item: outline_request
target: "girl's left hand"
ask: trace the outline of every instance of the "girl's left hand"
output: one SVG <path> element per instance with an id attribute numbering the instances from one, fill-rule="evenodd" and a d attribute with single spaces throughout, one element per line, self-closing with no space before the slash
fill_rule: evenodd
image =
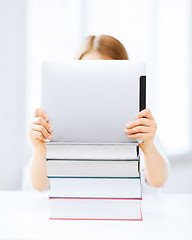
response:
<path id="1" fill-rule="evenodd" d="M 141 143 L 139 143 L 139 146 L 142 150 L 145 153 L 149 152 L 153 145 L 153 141 L 156 133 L 157 125 L 155 122 L 150 110 L 149 109 L 145 109 L 138 113 L 138 114 L 135 121 L 128 123 L 124 131 L 125 134 L 128 134 L 128 138 L 131 139 L 141 139 L 144 141 Z"/>

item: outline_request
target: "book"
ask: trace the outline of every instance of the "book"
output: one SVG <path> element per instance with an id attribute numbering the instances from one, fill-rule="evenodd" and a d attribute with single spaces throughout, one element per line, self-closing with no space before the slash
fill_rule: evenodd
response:
<path id="1" fill-rule="evenodd" d="M 55 142 L 50 142 L 45 144 L 47 149 L 47 158 L 50 159 L 105 159 L 109 160 L 112 159 L 121 160 L 134 159 L 138 159 L 138 143 L 120 144 L 86 144 L 74 143 L 70 144 Z"/>
<path id="2" fill-rule="evenodd" d="M 51 210 L 50 219 L 70 220 L 142 220 L 142 217 L 140 204 L 141 200 L 139 199 L 115 199 L 83 198 L 50 198 L 50 202 Z"/>
<path id="3" fill-rule="evenodd" d="M 50 177 L 140 177 L 139 168 L 139 159 L 133 160 L 105 160 L 97 159 L 99 160 L 87 159 L 88 160 L 81 159 L 75 160 L 77 159 L 47 159 L 47 176 Z"/>
<path id="4" fill-rule="evenodd" d="M 49 178 L 51 187 L 50 192 L 50 197 L 62 197 L 85 198 L 127 198 L 140 199 L 142 198 L 141 189 L 141 185 L 140 178 L 136 178 L 130 179 L 132 178 Z"/>
<path id="5" fill-rule="evenodd" d="M 76 143 L 66 143 L 51 142 L 46 143 L 47 153 L 46 159 L 47 167 L 47 175 L 50 180 L 50 206 L 51 212 L 50 219 L 67 220 L 142 220 L 140 203 L 142 199 L 140 176 L 140 158 L 138 148 L 138 144 L 110 144 Z"/>

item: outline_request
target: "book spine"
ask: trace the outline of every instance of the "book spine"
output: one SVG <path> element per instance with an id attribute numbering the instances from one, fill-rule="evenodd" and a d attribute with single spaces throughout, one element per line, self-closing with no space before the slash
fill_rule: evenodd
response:
<path id="1" fill-rule="evenodd" d="M 105 162 L 110 161 L 120 161 L 118 162 L 125 161 L 138 161 L 139 163 L 140 159 L 141 158 L 133 159 L 77 159 L 73 158 L 73 159 L 62 158 L 56 159 L 58 158 L 48 158 L 47 156 L 46 161 L 84 161 L 82 162 L 86 161 L 90 162 L 88 161 L 95 161 L 100 162 L 98 161 L 102 162 L 100 161 L 107 161 Z"/>
<path id="2" fill-rule="evenodd" d="M 141 218 L 135 219 L 116 219 L 104 218 L 106 219 L 102 218 L 104 219 L 96 218 L 91 219 L 93 218 L 53 218 L 51 217 L 48 219 L 53 220 L 97 220 L 102 221 L 100 220 L 107 221 L 142 221 L 143 219 L 141 214 Z"/>
<path id="3" fill-rule="evenodd" d="M 57 200 L 62 199 L 74 199 L 72 200 L 76 199 L 83 200 L 81 199 L 86 199 L 89 200 L 87 199 L 95 200 L 93 199 L 106 200 L 127 200 L 125 201 L 130 200 L 137 200 L 139 201 L 143 199 L 141 198 L 111 198 L 101 197 L 103 198 L 99 197 L 53 197 L 49 196 L 50 201 L 52 199 L 59 199 Z"/>

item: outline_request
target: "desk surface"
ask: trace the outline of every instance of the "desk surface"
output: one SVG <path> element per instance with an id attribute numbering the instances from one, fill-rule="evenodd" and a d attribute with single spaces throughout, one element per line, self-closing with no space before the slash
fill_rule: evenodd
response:
<path id="1" fill-rule="evenodd" d="M 182 239 L 183 237 L 186 239 L 192 239 L 192 221 L 191 217 L 192 213 L 192 194 L 156 194 L 152 195 L 147 194 L 143 196 L 142 205 L 143 221 L 79 221 L 75 220 L 71 221 L 55 220 L 49 220 L 49 208 L 48 193 L 31 192 L 3 191 L 0 194 L 0 239 L 21 239 L 49 239 L 82 240 L 90 239 L 88 240 L 114 239 L 118 240 L 129 239 L 133 240 L 140 239 L 154 240 L 163 239 Z"/>

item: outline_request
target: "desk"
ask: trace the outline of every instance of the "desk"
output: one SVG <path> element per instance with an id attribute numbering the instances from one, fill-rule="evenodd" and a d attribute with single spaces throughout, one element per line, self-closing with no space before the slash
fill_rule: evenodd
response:
<path id="1" fill-rule="evenodd" d="M 164 194 L 144 195 L 142 203 L 143 221 L 79 221 L 75 220 L 71 221 L 55 220 L 49 220 L 49 208 L 48 193 L 34 192 L 2 191 L 0 194 L 0 239 L 7 240 L 16 239 L 20 240 L 45 239 L 49 239 L 84 240 L 98 240 L 103 239 L 107 240 L 111 239 L 120 240 L 125 239 L 138 240 L 145 239 L 149 240 L 186 239 L 192 239 L 192 194 Z"/>

